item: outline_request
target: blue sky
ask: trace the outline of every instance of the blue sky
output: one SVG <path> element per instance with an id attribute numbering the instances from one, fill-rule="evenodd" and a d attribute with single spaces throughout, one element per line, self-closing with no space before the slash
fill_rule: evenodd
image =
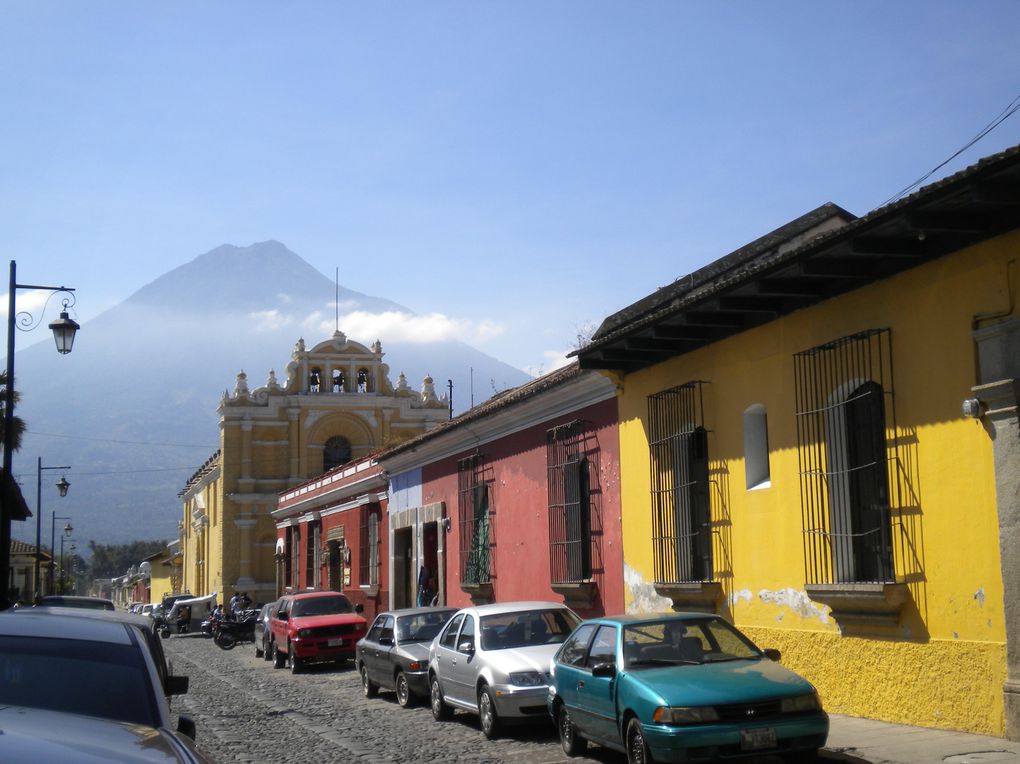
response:
<path id="1" fill-rule="evenodd" d="M 1019 2 L 406 2 L 1 2 L 0 13 L 0 256 L 17 260 L 20 283 L 73 285 L 78 291 L 77 316 L 84 322 L 164 273 L 221 244 L 276 239 L 349 288 L 394 300 L 430 317 L 420 331 L 459 336 L 502 360 L 533 372 L 552 368 L 574 342 L 578 330 L 828 200 L 863 215 L 951 155 L 1020 95 Z M 1020 116 L 1014 116 L 932 179 L 1020 141 Z M 19 310 L 33 307 L 33 294 L 19 294 Z"/>

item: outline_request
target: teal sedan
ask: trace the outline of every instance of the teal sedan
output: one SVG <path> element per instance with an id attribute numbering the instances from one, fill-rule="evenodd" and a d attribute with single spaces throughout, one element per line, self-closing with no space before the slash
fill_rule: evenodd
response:
<path id="1" fill-rule="evenodd" d="M 778 651 L 762 651 L 723 618 L 709 614 L 678 613 L 640 617 L 620 616 L 585 621 L 568 638 L 554 656 L 548 706 L 566 755 L 579 755 L 590 741 L 627 753 L 628 762 L 691 762 L 780 754 L 789 762 L 813 761 L 828 735 L 828 718 L 811 683 L 778 664 Z"/>

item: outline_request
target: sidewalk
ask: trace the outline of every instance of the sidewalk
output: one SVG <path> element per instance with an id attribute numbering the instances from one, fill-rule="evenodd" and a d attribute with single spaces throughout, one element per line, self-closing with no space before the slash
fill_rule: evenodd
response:
<path id="1" fill-rule="evenodd" d="M 987 736 L 893 724 L 868 719 L 830 714 L 830 731 L 823 759 L 859 764 L 863 762 L 874 764 L 982 764 L 997 762 L 1020 764 L 1020 743 Z"/>

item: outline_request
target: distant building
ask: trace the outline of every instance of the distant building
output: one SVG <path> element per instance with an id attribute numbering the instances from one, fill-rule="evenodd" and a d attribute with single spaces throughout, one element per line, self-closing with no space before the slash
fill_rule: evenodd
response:
<path id="1" fill-rule="evenodd" d="M 221 448 L 195 472 L 179 495 L 183 504 L 180 549 L 183 559 L 181 589 L 200 595 L 216 591 L 227 601 L 234 591 L 245 592 L 255 601 L 267 601 L 277 596 L 276 555 L 277 525 L 272 515 L 280 493 L 315 476 L 364 457 L 385 446 L 415 437 L 449 418 L 448 400 L 436 396 L 432 379 L 426 376 L 420 392 L 409 387 L 402 373 L 394 387 L 379 341 L 369 348 L 352 341 L 340 331 L 308 351 L 302 339 L 295 346 L 282 384 L 271 370 L 264 386 L 250 390 L 245 372 L 238 373 L 233 393 L 225 392 L 219 405 Z M 307 524 L 312 535 L 297 542 L 320 552 L 326 544 L 317 521 Z"/>
<path id="2" fill-rule="evenodd" d="M 35 582 L 36 558 L 36 549 L 35 545 L 12 538 L 10 553 L 10 574 L 8 585 L 11 596 L 13 602 L 30 603 L 36 592 L 45 594 L 50 593 L 47 581 L 47 573 L 50 569 L 52 557 L 46 549 L 40 549 L 38 567 L 42 581 Z"/>

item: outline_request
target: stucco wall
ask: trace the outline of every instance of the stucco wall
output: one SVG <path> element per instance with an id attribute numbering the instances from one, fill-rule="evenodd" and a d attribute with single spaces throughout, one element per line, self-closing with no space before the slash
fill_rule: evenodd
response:
<path id="1" fill-rule="evenodd" d="M 625 378 L 620 403 L 627 608 L 633 611 L 661 609 L 669 604 L 653 591 L 649 464 L 646 424 L 647 396 L 690 380 L 705 380 L 716 569 L 727 597 L 723 610 L 764 645 L 783 649 L 787 663 L 816 681 L 830 710 L 882 719 L 1001 735 L 1005 635 L 992 450 L 989 434 L 980 421 L 964 418 L 959 406 L 975 383 L 975 358 L 971 330 L 975 316 L 1008 307 L 1007 262 L 1020 248 L 1020 235 L 1013 234 L 942 259 Z M 898 460 L 888 466 L 894 499 L 894 548 L 896 579 L 907 585 L 911 597 L 896 626 L 841 629 L 824 606 L 805 595 L 803 535 L 795 418 L 793 354 L 856 332 L 891 327 L 896 421 L 887 416 L 887 439 L 897 445 Z M 771 487 L 749 491 L 744 487 L 743 412 L 754 403 L 767 406 Z"/>

